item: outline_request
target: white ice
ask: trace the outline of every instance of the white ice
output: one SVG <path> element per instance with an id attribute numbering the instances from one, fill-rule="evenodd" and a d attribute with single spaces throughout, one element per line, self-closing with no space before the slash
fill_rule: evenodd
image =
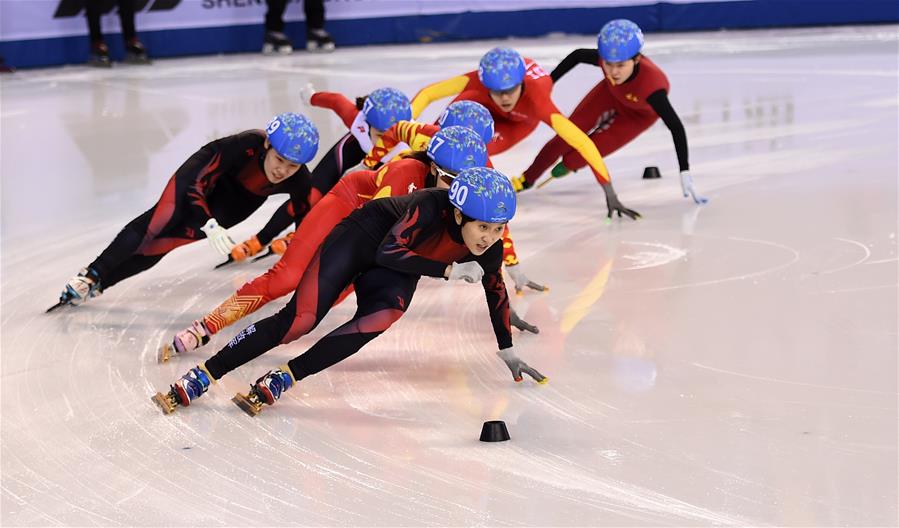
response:
<path id="1" fill-rule="evenodd" d="M 603 194 L 587 170 L 522 195 L 513 230 L 526 273 L 552 290 L 511 299 L 516 310 L 542 330 L 538 336 L 514 333 L 518 354 L 551 378 L 549 384 L 515 383 L 496 353 L 480 287 L 424 280 L 407 316 L 354 357 L 306 380 L 254 419 L 241 412 L 229 399 L 264 372 L 301 353 L 318 337 L 352 315 L 352 299 L 335 309 L 313 335 L 275 350 L 228 375 L 193 406 L 164 417 L 149 397 L 224 345 L 244 324 L 226 329 L 204 349 L 161 366 L 155 363 L 155 347 L 272 263 L 263 262 L 212 271 L 219 259 L 204 241 L 176 251 L 155 268 L 117 286 L 86 305 L 45 315 L 67 279 L 92 260 L 125 223 L 155 202 L 172 170 L 209 139 L 261 125 L 277 111 L 307 111 L 322 129 L 322 153 L 344 130 L 335 115 L 301 107 L 299 92 L 304 83 L 354 96 L 388 84 L 413 94 L 424 84 L 474 69 L 480 54 L 499 42 L 347 48 L 330 55 L 200 57 L 101 71 L 78 67 L 22 72 L 2 78 L 2 525 L 104 525 L 335 525 L 339 526 L 714 525 L 884 526 L 897 524 L 897 44 L 897 26 L 848 28 L 649 35 L 646 51 L 670 77 L 672 102 L 687 126 L 695 185 L 712 200 L 702 208 L 681 197 L 671 136 L 661 123 L 606 160 L 623 203 L 642 212 L 644 220 L 606 222 Z M 587 36 L 505 41 L 550 69 L 572 49 L 596 45 Z M 599 70 L 581 65 L 558 84 L 553 97 L 568 112 L 598 79 Z M 517 175 L 552 134 L 545 126 L 495 162 L 500 169 Z M 513 440 L 498 445 L 478 442 L 482 421 L 505 419 Z M 274 200 L 232 233 L 243 239 L 255 232 L 277 205 Z M 663 179 L 643 182 L 642 168 L 659 165 Z M 284 301 L 272 303 L 245 324 L 277 311 Z"/>

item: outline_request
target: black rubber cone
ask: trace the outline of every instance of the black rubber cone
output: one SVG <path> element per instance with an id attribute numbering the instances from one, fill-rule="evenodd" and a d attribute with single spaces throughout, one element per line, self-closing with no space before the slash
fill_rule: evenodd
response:
<path id="1" fill-rule="evenodd" d="M 484 422 L 480 437 L 480 441 L 485 442 L 498 442 L 510 440 L 510 436 L 506 424 L 502 421 L 496 420 L 498 421 L 490 421 Z"/>
<path id="2" fill-rule="evenodd" d="M 658 168 L 659 167 L 651 166 L 645 168 L 643 174 L 643 179 L 656 179 L 661 178 L 661 174 Z"/>

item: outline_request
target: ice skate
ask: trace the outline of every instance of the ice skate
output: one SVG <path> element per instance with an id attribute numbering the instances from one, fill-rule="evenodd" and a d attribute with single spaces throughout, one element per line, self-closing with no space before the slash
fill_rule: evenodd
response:
<path id="1" fill-rule="evenodd" d="M 151 63 L 144 46 L 137 38 L 132 38 L 126 43 L 125 48 L 126 54 L 124 60 L 125 63 L 137 65 L 145 65 Z"/>
<path id="2" fill-rule="evenodd" d="M 110 59 L 108 46 L 102 41 L 92 43 L 88 63 L 90 66 L 102 68 L 108 68 L 112 66 L 111 60 Z"/>
<path id="3" fill-rule="evenodd" d="M 246 395 L 238 393 L 232 398 L 232 401 L 245 412 L 251 416 L 256 416 L 262 409 L 263 403 L 252 388 Z"/>
<path id="4" fill-rule="evenodd" d="M 233 402 L 250 416 L 254 416 L 261 412 L 263 404 L 273 405 L 283 393 L 290 389 L 296 382 L 288 366 L 284 364 L 281 368 L 272 370 L 257 380 L 246 395 L 238 393 L 232 398 Z"/>
<path id="5" fill-rule="evenodd" d="M 150 399 L 160 407 L 164 414 L 171 414 L 179 406 L 189 406 L 193 401 L 202 396 L 208 389 L 210 385 L 214 380 L 201 365 L 191 369 L 171 386 L 167 394 L 164 395 L 159 391 Z"/>
<path id="6" fill-rule="evenodd" d="M 80 271 L 78 275 L 69 280 L 60 294 L 60 298 L 56 305 L 49 308 L 46 312 L 48 313 L 62 306 L 69 305 L 76 306 L 82 304 L 91 298 L 97 297 L 102 294 L 102 288 L 99 277 L 96 271 L 91 268 L 85 268 Z"/>
<path id="7" fill-rule="evenodd" d="M 159 406 L 164 414 L 170 414 L 174 412 L 178 404 L 176 395 L 173 390 L 171 390 L 164 395 L 160 392 L 158 392 L 150 399 Z"/>
<path id="8" fill-rule="evenodd" d="M 307 32 L 307 51 L 316 52 L 331 52 L 335 50 L 335 44 L 329 33 L 323 29 L 312 29 Z"/>
<path id="9" fill-rule="evenodd" d="M 267 55 L 276 53 L 284 55 L 293 53 L 293 47 L 291 42 L 283 32 L 275 31 L 269 31 L 265 34 L 262 52 Z"/>
<path id="10" fill-rule="evenodd" d="M 210 341 L 209 333 L 202 320 L 195 320 L 191 326 L 177 333 L 174 337 L 171 343 L 164 343 L 158 350 L 157 359 L 159 363 L 165 363 L 175 355 L 197 349 Z"/>

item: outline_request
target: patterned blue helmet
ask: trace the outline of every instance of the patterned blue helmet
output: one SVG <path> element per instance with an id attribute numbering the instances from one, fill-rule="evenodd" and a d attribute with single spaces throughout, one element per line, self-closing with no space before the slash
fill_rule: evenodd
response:
<path id="1" fill-rule="evenodd" d="M 362 110 L 369 125 L 378 130 L 385 131 L 398 121 L 412 119 L 412 114 L 410 101 L 406 95 L 394 88 L 380 88 L 371 92 L 365 100 Z"/>
<path id="2" fill-rule="evenodd" d="M 482 84 L 490 90 L 503 91 L 513 88 L 523 82 L 526 70 L 523 58 L 517 51 L 509 48 L 493 48 L 482 57 L 479 64 L 478 75 Z"/>
<path id="3" fill-rule="evenodd" d="M 269 141 L 276 152 L 285 159 L 293 163 L 304 164 L 312 160 L 317 152 L 319 141 L 319 134 L 316 127 L 309 119 L 302 115 L 294 113 L 283 113 L 274 117 L 267 125 L 265 130 Z"/>
<path id="4" fill-rule="evenodd" d="M 469 128 L 458 126 L 451 126 L 440 129 L 431 139 L 427 148 L 427 155 L 432 160 L 443 170 L 456 174 L 466 168 L 486 166 L 487 161 L 487 153 L 485 144 L 479 135 Z"/>
<path id="5" fill-rule="evenodd" d="M 598 36 L 598 46 L 600 58 L 608 62 L 622 62 L 633 58 L 641 51 L 644 41 L 643 32 L 634 22 L 624 19 L 617 19 L 604 24 Z"/>
<path id="6" fill-rule="evenodd" d="M 483 140 L 486 144 L 492 140 L 494 133 L 494 121 L 492 116 L 484 106 L 474 101 L 458 101 L 449 105 L 437 122 L 441 128 L 452 126 L 461 126 L 469 128 L 476 132 Z"/>
<path id="7" fill-rule="evenodd" d="M 512 219 L 516 211 L 516 194 L 510 181 L 505 175 L 495 169 L 483 167 L 464 169 L 453 181 L 449 189 L 449 202 L 467 216 L 479 221 L 494 223 L 505 223 Z"/>

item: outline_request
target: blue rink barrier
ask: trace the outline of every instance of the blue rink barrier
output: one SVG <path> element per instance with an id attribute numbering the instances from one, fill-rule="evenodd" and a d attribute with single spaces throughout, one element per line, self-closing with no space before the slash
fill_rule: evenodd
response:
<path id="1" fill-rule="evenodd" d="M 615 18 L 629 18 L 641 26 L 645 32 L 757 28 L 882 23 L 899 23 L 899 0 L 745 0 L 739 1 L 693 3 L 661 3 L 637 6 L 483 12 L 327 21 L 327 28 L 339 46 L 425 42 L 438 42 L 511 37 L 534 37 L 553 32 L 576 34 L 595 34 L 605 21 Z M 226 53 L 252 52 L 261 50 L 263 31 L 262 23 L 221 27 L 149 31 L 141 31 L 139 12 L 137 18 L 138 32 L 153 58 Z M 88 36 L 78 36 L 0 42 L 0 53 L 10 65 L 21 68 L 83 63 L 87 60 Z M 287 23 L 286 33 L 301 48 L 305 42 L 305 23 Z M 125 55 L 120 34 L 107 34 L 106 38 L 114 61 Z"/>

